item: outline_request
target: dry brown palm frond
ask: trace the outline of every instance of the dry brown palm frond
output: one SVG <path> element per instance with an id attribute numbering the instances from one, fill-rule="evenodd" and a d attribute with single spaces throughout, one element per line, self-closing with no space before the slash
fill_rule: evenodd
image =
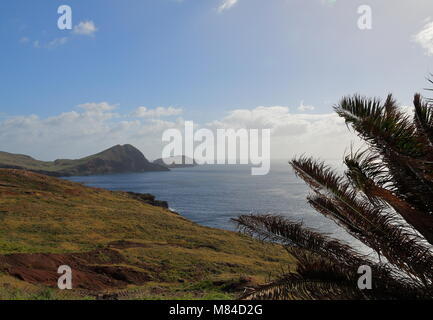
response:
<path id="1" fill-rule="evenodd" d="M 366 141 L 375 152 L 382 157 L 382 160 L 386 165 L 397 193 L 402 196 L 413 206 L 426 211 L 433 207 L 433 197 L 427 195 L 433 192 L 432 174 L 433 170 L 433 149 L 426 141 L 425 137 L 420 133 L 410 116 L 402 112 L 387 112 L 386 103 L 383 107 L 378 100 L 372 100 L 356 96 L 343 98 L 335 108 L 336 112 L 345 119 L 347 124 L 351 125 L 362 139 Z"/>
<path id="2" fill-rule="evenodd" d="M 396 196 L 393 191 L 384 187 L 387 173 L 382 162 L 381 164 L 376 155 L 363 151 L 364 152 L 353 153 L 345 158 L 345 163 L 348 169 L 346 175 L 351 182 L 353 186 L 364 193 L 373 204 L 378 205 L 385 203 L 391 207 L 409 224 L 416 230 L 425 237 L 430 244 L 433 244 L 433 221 L 430 214 L 419 210 L 411 206 L 410 204 Z"/>
<path id="3" fill-rule="evenodd" d="M 292 166 L 299 177 L 309 184 L 319 197 L 326 198 L 328 206 L 327 214 L 331 215 L 333 219 L 338 220 L 350 233 L 355 230 L 350 226 L 355 226 L 358 232 L 353 234 L 368 246 L 384 256 L 392 263 L 414 276 L 424 280 L 433 277 L 433 256 L 420 239 L 406 229 L 399 225 L 395 217 L 380 206 L 374 204 L 351 188 L 350 184 L 336 174 L 327 166 L 310 158 L 302 157 L 291 161 Z M 313 201 L 313 206 L 317 209 L 321 209 Z"/>

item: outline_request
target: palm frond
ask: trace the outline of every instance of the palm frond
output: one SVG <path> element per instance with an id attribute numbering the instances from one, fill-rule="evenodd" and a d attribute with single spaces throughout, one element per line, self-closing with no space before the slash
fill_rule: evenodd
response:
<path id="1" fill-rule="evenodd" d="M 351 124 L 353 127 L 363 139 L 380 150 L 385 152 L 385 148 L 399 155 L 415 157 L 425 156 L 428 151 L 416 133 L 416 129 L 410 120 L 409 116 L 397 111 L 391 96 L 390 95 L 384 105 L 377 99 L 367 99 L 359 96 L 353 97 L 346 97 L 341 100 L 340 104 L 335 107 L 336 112 L 345 119 L 347 123 Z"/>
<path id="2" fill-rule="evenodd" d="M 357 131 L 358 135 L 370 145 L 370 149 L 380 156 L 387 168 L 396 193 L 407 200 L 411 205 L 421 210 L 426 210 L 433 207 L 433 155 L 432 148 L 425 143 L 425 138 L 420 136 L 419 132 L 409 116 L 396 110 L 395 103 L 389 96 L 383 107 L 378 100 L 372 100 L 355 96 L 354 98 L 346 97 L 335 108 L 336 112 L 341 116 Z"/>
<path id="3" fill-rule="evenodd" d="M 306 199 L 316 211 L 331 219 L 378 254 L 378 259 L 361 254 L 345 243 L 306 227 L 299 223 L 280 216 L 268 215 L 243 215 L 236 219 L 240 231 L 262 240 L 275 242 L 285 246 L 287 250 L 298 262 L 296 272 L 283 273 L 276 280 L 247 292 L 243 298 L 252 299 L 433 299 L 433 111 L 432 100 L 423 100 L 418 93 L 414 98 L 415 114 L 414 118 L 400 110 L 394 98 L 390 94 L 383 103 L 378 99 L 368 99 L 359 95 L 344 97 L 335 109 L 369 146 L 367 151 L 352 152 L 343 159 L 347 169 L 344 175 L 338 174 L 323 162 L 305 157 L 294 158 L 290 163 L 298 177 L 304 180 L 313 192 Z M 370 265 L 374 278 L 372 290 L 359 290 L 355 284 L 358 277 L 357 270 L 360 265 Z"/>
<path id="4" fill-rule="evenodd" d="M 429 243 L 433 245 L 433 221 L 429 213 L 418 210 L 405 201 L 399 198 L 390 190 L 384 187 L 389 180 L 386 168 L 376 155 L 372 155 L 365 151 L 349 155 L 345 159 L 345 163 L 348 169 L 346 175 L 355 187 L 366 195 L 370 201 L 376 205 L 384 204 L 385 203 L 394 209 L 407 223 L 424 236 Z"/>
<path id="5" fill-rule="evenodd" d="M 313 205 L 318 203 L 321 198 L 320 205 L 326 204 L 322 199 L 327 198 L 326 214 L 339 222 L 362 242 L 387 258 L 390 262 L 416 277 L 423 279 L 433 277 L 433 256 L 419 238 L 399 225 L 395 217 L 380 206 L 371 203 L 366 197 L 351 188 L 350 183 L 345 181 L 325 165 L 310 158 L 302 157 L 291 161 L 292 166 L 298 176 L 305 180 L 318 196 L 312 199 Z M 319 206 L 314 205 L 322 213 L 326 213 Z M 356 231 L 353 226 L 357 227 Z"/>
<path id="6" fill-rule="evenodd" d="M 433 110 L 432 106 L 427 103 L 423 102 L 420 94 L 416 94 L 414 98 L 415 116 L 414 120 L 418 130 L 420 132 L 424 135 L 428 142 L 429 146 L 433 147 Z"/>
<path id="7" fill-rule="evenodd" d="M 338 261 L 343 264 L 356 265 L 368 263 L 367 259 L 355 251 L 348 245 L 335 239 L 330 238 L 315 231 L 305 227 L 300 223 L 291 221 L 281 216 L 271 215 L 243 215 L 233 220 L 238 224 L 239 230 L 244 233 L 257 238 L 263 241 L 272 241 L 287 246 L 299 247 L 305 249 L 333 260 Z"/>
<path id="8" fill-rule="evenodd" d="M 357 271 L 359 266 L 349 266 L 346 264 L 340 264 L 330 260 L 325 257 L 320 256 L 303 249 L 289 248 L 289 253 L 295 257 L 298 261 L 296 273 L 283 274 L 277 279 L 269 283 L 250 290 L 240 298 L 257 300 L 266 299 L 280 300 L 283 299 L 301 299 L 305 300 L 318 299 L 326 300 L 339 299 L 404 299 L 416 297 L 421 298 L 426 298 L 424 291 L 403 279 L 401 279 L 384 266 L 376 264 L 371 264 L 372 272 L 374 276 L 374 281 L 372 281 L 372 289 L 366 290 L 361 290 L 358 286 L 358 281 L 359 275 Z"/>
<path id="9" fill-rule="evenodd" d="M 360 298 L 360 294 L 356 292 L 352 285 L 350 285 L 345 282 L 339 283 L 334 281 L 316 280 L 305 279 L 301 276 L 294 274 L 289 274 L 268 284 L 259 287 L 247 293 L 240 298 L 244 300 L 313 300 L 324 299 L 331 300 L 354 299 Z"/>

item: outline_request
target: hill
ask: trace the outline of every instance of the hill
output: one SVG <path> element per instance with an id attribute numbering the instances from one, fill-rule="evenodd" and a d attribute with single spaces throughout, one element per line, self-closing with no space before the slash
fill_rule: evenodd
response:
<path id="1" fill-rule="evenodd" d="M 87 187 L 80 184 L 23 170 L 0 169 L 0 299 L 18 298 L 34 299 L 93 298 L 102 291 L 110 296 L 139 299 L 180 298 L 188 299 L 201 298 L 234 298 L 244 287 L 262 283 L 281 268 L 294 267 L 294 261 L 281 246 L 263 243 L 233 232 L 209 228 L 198 225 L 165 208 L 164 204 L 147 195 L 141 195 Z M 61 291 L 56 289 L 58 265 L 67 264 L 73 269 L 73 290 Z"/>
<path id="2" fill-rule="evenodd" d="M 88 175 L 133 172 L 156 171 L 165 171 L 170 170 L 164 166 L 149 162 L 141 152 L 130 144 L 124 145 L 117 145 L 101 152 L 87 157 L 75 160 L 59 159 L 52 162 L 40 161 L 26 155 L 14 154 L 4 152 L 0 152 L 0 168 L 6 168 L 23 169 L 52 176 L 65 176 Z"/>
<path id="3" fill-rule="evenodd" d="M 175 157 L 165 158 L 161 158 L 153 161 L 153 163 L 158 165 L 165 166 L 168 168 L 182 168 L 193 167 L 197 166 L 197 164 L 194 160 L 189 158 L 185 156 L 173 156 Z"/>

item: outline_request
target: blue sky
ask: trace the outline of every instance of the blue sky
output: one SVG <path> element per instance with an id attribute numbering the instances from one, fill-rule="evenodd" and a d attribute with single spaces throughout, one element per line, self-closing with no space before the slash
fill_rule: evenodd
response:
<path id="1" fill-rule="evenodd" d="M 321 0 L 232 0 L 223 5 L 228 0 L 75 0 L 49 1 L 17 0 L 0 2 L 0 132 L 8 132 L 8 138 L 0 139 L 0 150 L 27 153 L 46 159 L 63 156 L 80 156 L 96 148 L 102 148 L 118 142 L 128 143 L 139 135 L 131 132 L 118 137 L 100 133 L 102 138 L 82 139 L 89 142 L 65 149 L 48 138 L 47 119 L 58 121 L 61 115 L 73 112 L 83 115 L 85 108 L 76 106 L 91 103 L 99 104 L 103 112 L 116 115 L 102 115 L 97 125 L 109 126 L 111 130 L 119 130 L 118 125 L 142 127 L 158 121 L 166 125 L 187 119 L 203 124 L 232 119 L 236 110 L 254 110 L 258 107 L 286 107 L 290 114 L 328 115 L 341 96 L 354 93 L 383 97 L 392 91 L 402 104 L 410 104 L 414 92 L 421 91 L 427 85 L 425 78 L 433 69 L 433 28 L 429 19 L 433 14 L 433 2 L 429 0 L 405 1 L 385 0 L 363 1 Z M 91 22 L 95 30 L 87 34 L 57 29 L 57 7 L 66 3 L 72 7 L 74 26 Z M 361 31 L 357 26 L 357 7 L 362 4 L 370 5 L 373 13 L 373 29 Z M 154 112 L 137 118 L 137 108 L 145 106 L 148 111 L 160 107 L 174 112 Z M 77 139 L 81 126 L 74 127 L 69 118 L 70 129 L 62 138 Z M 150 143 L 141 143 L 156 158 L 159 149 Z M 40 136 L 38 140 L 28 141 L 22 135 L 30 132 Z M 299 110 L 301 102 L 311 108 Z M 23 126 L 29 126 L 27 131 L 21 131 Z M 268 122 L 275 124 L 272 116 Z M 273 117 L 279 117 L 281 109 Z M 250 113 L 250 120 L 256 116 Z"/>

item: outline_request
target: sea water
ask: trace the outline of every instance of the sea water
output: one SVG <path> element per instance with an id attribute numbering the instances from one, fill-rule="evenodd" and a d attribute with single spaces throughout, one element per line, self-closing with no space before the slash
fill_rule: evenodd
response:
<path id="1" fill-rule="evenodd" d="M 287 163 L 281 162 L 271 163 L 271 169 L 268 175 L 262 176 L 252 176 L 249 165 L 205 165 L 188 168 L 179 168 L 166 172 L 151 172 L 73 177 L 66 178 L 90 186 L 114 190 L 130 191 L 140 193 L 151 193 L 159 200 L 164 200 L 168 202 L 170 208 L 188 219 L 205 226 L 230 230 L 235 230 L 236 226 L 230 219 L 243 214 L 276 214 L 285 216 L 295 221 L 303 222 L 305 226 L 330 235 L 359 247 L 359 243 L 332 221 L 324 217 L 311 208 L 305 199 L 310 191 L 304 182 L 296 176 Z"/>

